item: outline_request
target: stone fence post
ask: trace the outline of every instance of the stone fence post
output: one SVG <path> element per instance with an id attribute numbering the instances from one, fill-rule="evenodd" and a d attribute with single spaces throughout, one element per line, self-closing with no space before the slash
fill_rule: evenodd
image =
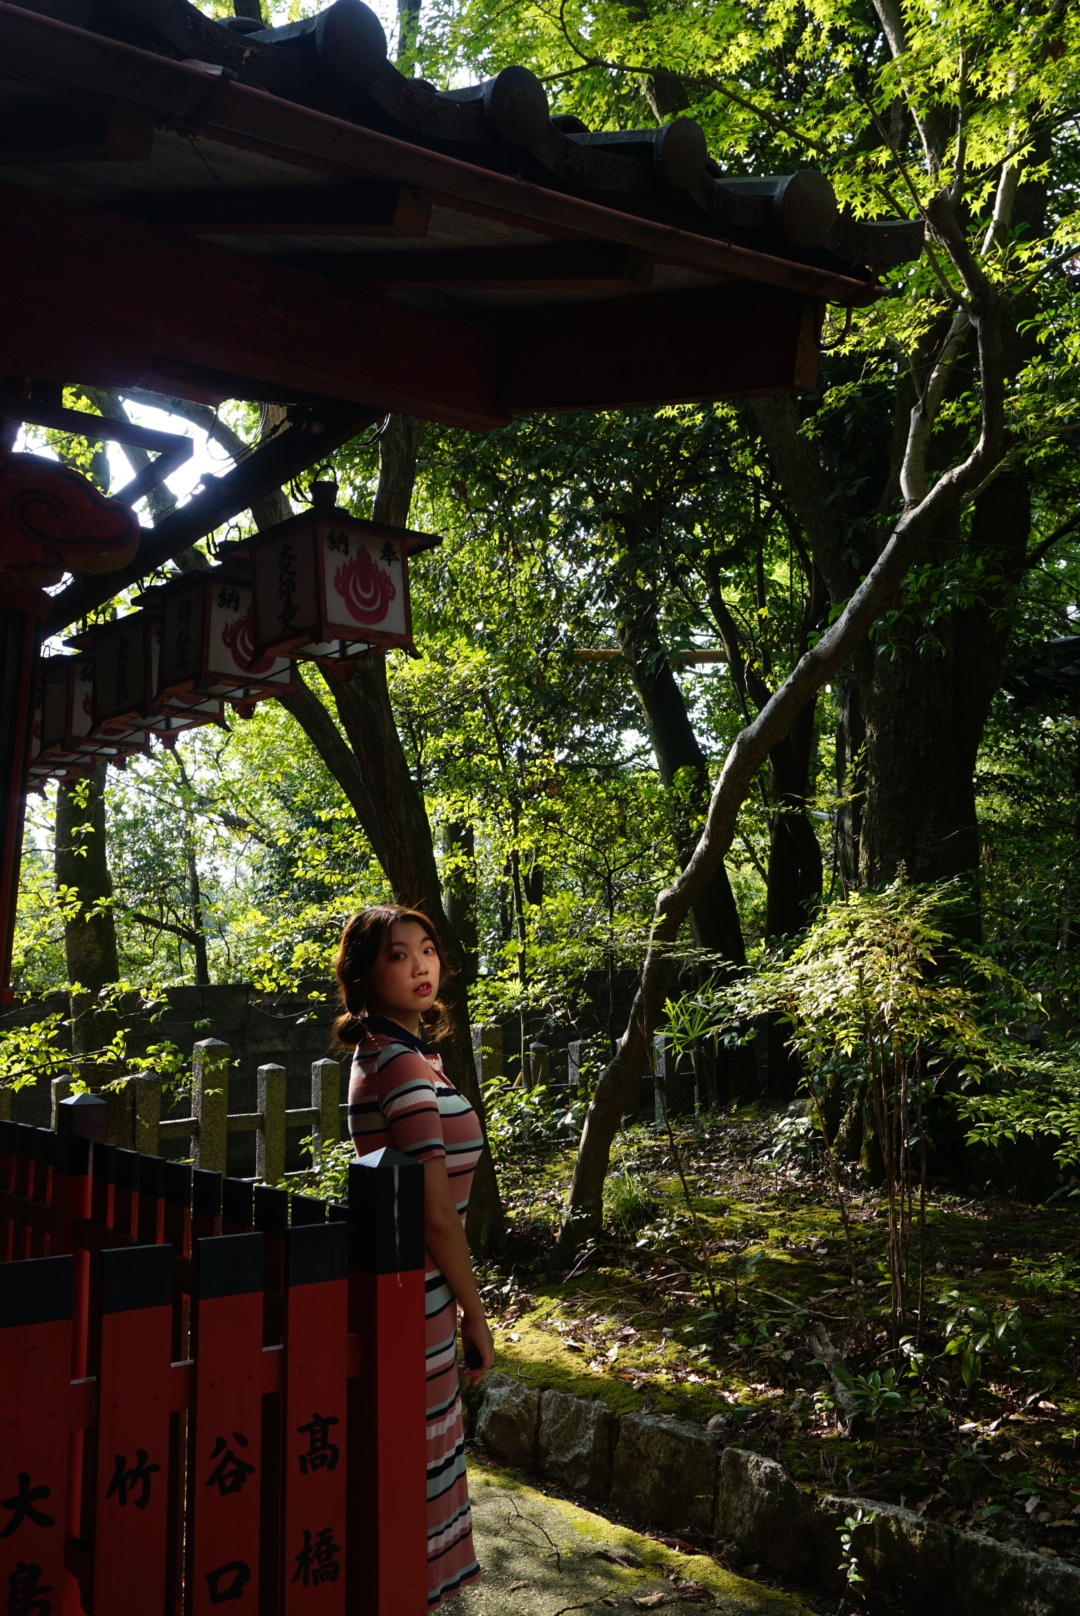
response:
<path id="1" fill-rule="evenodd" d="M 193 1139 L 192 1159 L 194 1167 L 225 1174 L 226 1168 L 228 1121 L 228 1091 L 230 1060 L 229 1046 L 220 1040 L 210 1038 L 196 1043 L 193 1052 L 192 1118 L 197 1124 Z"/>
<path id="2" fill-rule="evenodd" d="M 503 1036 L 502 1027 L 497 1023 L 485 1023 L 472 1026 L 472 1035 L 474 1059 L 478 1083 L 485 1084 L 503 1075 L 504 1069 Z"/>

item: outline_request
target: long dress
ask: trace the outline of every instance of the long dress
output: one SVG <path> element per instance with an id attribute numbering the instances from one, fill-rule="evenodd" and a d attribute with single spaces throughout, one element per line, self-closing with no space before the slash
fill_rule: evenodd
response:
<path id="1" fill-rule="evenodd" d="M 483 1142 L 478 1119 L 468 1100 L 446 1079 L 438 1053 L 390 1020 L 372 1017 L 366 1021 L 367 1035 L 354 1054 L 349 1092 L 349 1128 L 358 1156 L 388 1146 L 421 1162 L 444 1155 L 457 1209 L 464 1222 L 473 1175 Z M 472 1522 L 465 1465 L 461 1399 L 457 1361 L 457 1304 L 452 1290 L 428 1250 L 426 1260 L 428 1605 L 431 1610 L 481 1575 L 472 1542 Z"/>

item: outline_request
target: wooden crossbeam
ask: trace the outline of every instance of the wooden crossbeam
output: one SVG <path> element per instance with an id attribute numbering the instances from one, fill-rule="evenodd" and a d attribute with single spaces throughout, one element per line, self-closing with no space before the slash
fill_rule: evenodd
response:
<path id="1" fill-rule="evenodd" d="M 353 291 L 259 256 L 242 254 L 12 184 L 0 184 L 0 260 L 5 265 L 0 298 L 0 369 L 4 374 L 48 376 L 51 358 L 62 378 L 152 385 L 152 356 L 227 370 L 308 391 L 482 430 L 509 419 L 493 407 L 494 365 L 490 336 L 482 324 L 393 303 L 366 291 Z"/>
<path id="2" fill-rule="evenodd" d="M 77 96 L 18 106 L 17 110 L 5 110 L 0 117 L 0 166 L 39 163 L 97 163 L 105 161 L 146 161 L 150 157 L 153 138 L 153 115 L 148 107 L 129 101 L 100 96 Z"/>
<path id="3" fill-rule="evenodd" d="M 425 237 L 431 208 L 430 195 L 391 181 L 372 180 L 336 186 L 271 186 L 155 194 L 138 198 L 124 210 L 143 222 L 193 234 L 304 236 L 350 236 Z"/>
<path id="4" fill-rule="evenodd" d="M 477 290 L 567 290 L 579 288 L 625 290 L 650 286 L 655 256 L 613 243 L 567 242 L 550 246 L 449 248 L 307 255 L 295 263 L 347 283 L 374 288 Z"/>
<path id="5" fill-rule="evenodd" d="M 570 408 L 599 409 L 711 400 L 813 389 L 816 383 L 817 347 L 815 304 L 796 294 L 761 285 L 737 284 L 708 291 L 657 294 L 572 305 L 552 305 L 507 311 L 498 320 L 496 406 L 510 412 Z"/>

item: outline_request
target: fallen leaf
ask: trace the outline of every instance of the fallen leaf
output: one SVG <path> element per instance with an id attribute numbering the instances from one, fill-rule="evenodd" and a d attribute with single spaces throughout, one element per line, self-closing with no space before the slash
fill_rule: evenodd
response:
<path id="1" fill-rule="evenodd" d="M 605 1548 L 594 1552 L 594 1557 L 601 1559 L 624 1568 L 640 1568 L 644 1563 L 636 1554 L 628 1550 L 611 1550 Z"/>
<path id="2" fill-rule="evenodd" d="M 527 1581 L 523 1580 L 519 1580 L 509 1585 L 508 1592 L 511 1593 L 527 1588 L 529 1585 Z"/>
<path id="3" fill-rule="evenodd" d="M 641 1596 L 632 1596 L 632 1603 L 639 1608 L 653 1609 L 665 1604 L 668 1596 L 661 1590 L 653 1593 Z"/>

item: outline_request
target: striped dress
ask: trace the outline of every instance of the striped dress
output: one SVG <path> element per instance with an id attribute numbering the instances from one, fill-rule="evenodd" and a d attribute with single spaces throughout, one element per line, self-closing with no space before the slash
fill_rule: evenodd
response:
<path id="1" fill-rule="evenodd" d="M 349 1092 L 350 1133 L 358 1156 L 388 1146 L 421 1162 L 444 1154 L 458 1212 L 464 1220 L 473 1175 L 483 1142 L 475 1110 L 443 1074 L 440 1057 L 431 1048 L 387 1019 L 372 1017 L 366 1021 L 367 1035 L 354 1054 Z M 428 1605 L 431 1610 L 481 1575 L 473 1547 L 457 1360 L 457 1306 L 449 1285 L 428 1251 L 426 1265 Z"/>

